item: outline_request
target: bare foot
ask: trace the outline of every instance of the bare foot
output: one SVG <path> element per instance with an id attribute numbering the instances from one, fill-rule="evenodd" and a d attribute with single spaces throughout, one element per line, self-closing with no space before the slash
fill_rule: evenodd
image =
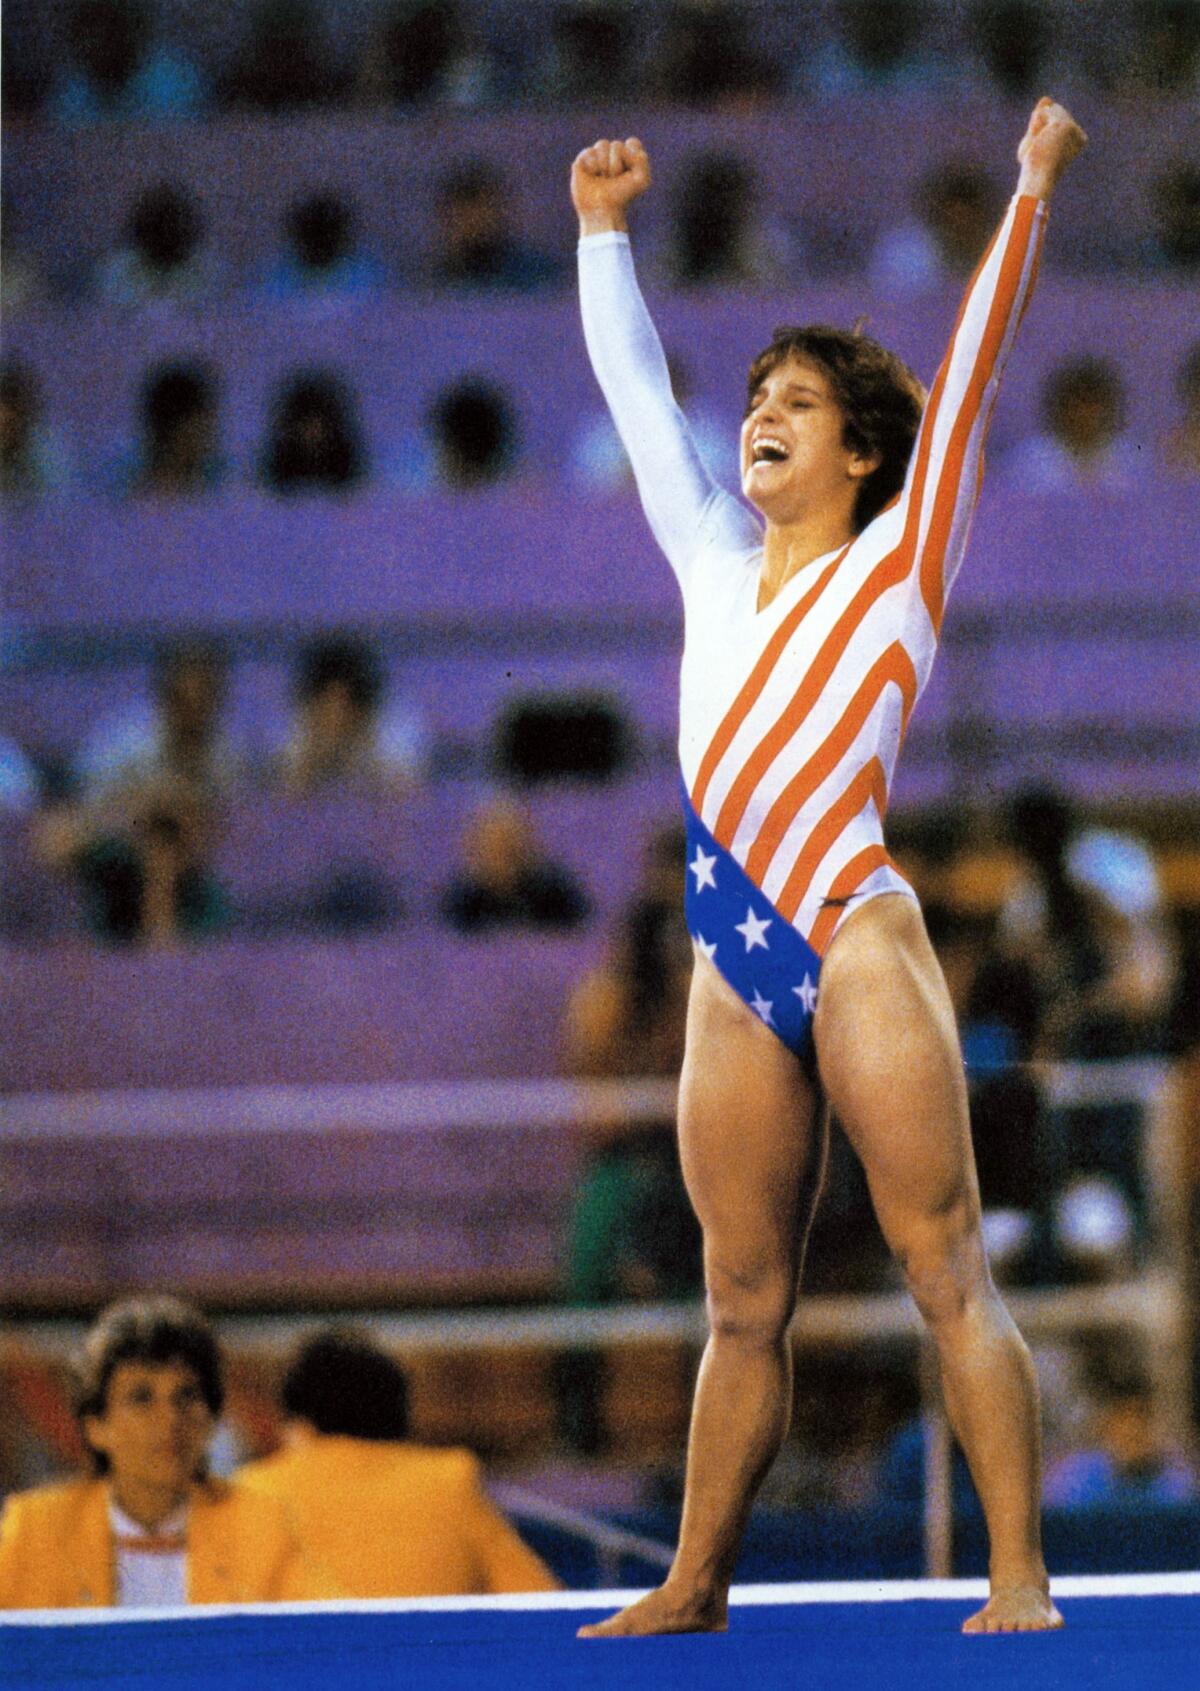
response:
<path id="1" fill-rule="evenodd" d="M 673 1593 L 664 1585 L 608 1619 L 581 1627 L 576 1635 L 581 1638 L 627 1637 L 677 1633 L 722 1632 L 727 1629 L 727 1602 L 724 1597 L 705 1599 Z"/>
<path id="2" fill-rule="evenodd" d="M 984 1607 L 963 1623 L 962 1631 L 969 1634 L 1053 1630 L 1064 1627 L 1063 1618 L 1051 1600 L 1047 1587 L 1039 1584 L 999 1588 L 993 1591 Z"/>

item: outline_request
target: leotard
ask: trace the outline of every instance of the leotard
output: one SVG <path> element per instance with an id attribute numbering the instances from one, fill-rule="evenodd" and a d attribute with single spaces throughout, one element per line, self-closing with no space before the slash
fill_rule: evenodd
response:
<path id="1" fill-rule="evenodd" d="M 644 513 L 683 590 L 684 620 L 679 747 L 688 842 L 687 917 L 693 939 L 748 1004 L 795 1052 L 809 1056 L 821 960 L 846 912 L 885 892 L 915 895 L 886 852 L 882 824 L 898 752 L 912 709 L 931 671 L 947 593 L 962 559 L 982 471 L 982 448 L 999 380 L 1034 282 L 1046 214 L 1045 203 L 1023 195 L 1013 199 L 965 294 L 951 342 L 929 395 L 901 493 L 847 545 L 802 567 L 761 612 L 757 607 L 764 532 L 756 514 L 712 480 L 672 394 L 665 358 L 637 283 L 627 234 L 585 235 L 578 246 L 582 318 L 591 362 L 633 467 Z"/>

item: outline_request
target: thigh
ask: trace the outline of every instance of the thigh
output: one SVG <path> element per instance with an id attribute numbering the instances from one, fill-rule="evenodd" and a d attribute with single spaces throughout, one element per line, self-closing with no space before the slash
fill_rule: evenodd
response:
<path id="1" fill-rule="evenodd" d="M 813 1185 L 819 1178 L 823 1121 L 818 1099 L 797 1058 L 755 1016 L 704 957 L 698 955 L 689 1003 L 687 1042 L 680 1087 L 680 1154 L 685 1183 L 704 1232 L 707 1261 L 717 1258 L 732 1272 L 749 1274 L 783 1266 L 797 1273 Z"/>
<path id="2" fill-rule="evenodd" d="M 842 925 L 823 962 L 814 1031 L 821 1080 L 834 1111 L 863 1164 L 879 1219 L 889 1243 L 903 1245 L 905 1232 L 921 1223 L 951 1218 L 968 1227 L 978 1212 L 978 1191 L 971 1143 L 965 1078 L 952 1005 L 917 904 L 908 898 L 890 895 L 872 901 Z"/>

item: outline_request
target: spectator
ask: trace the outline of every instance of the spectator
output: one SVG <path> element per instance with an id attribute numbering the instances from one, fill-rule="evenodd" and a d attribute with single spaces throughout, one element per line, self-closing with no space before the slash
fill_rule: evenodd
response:
<path id="1" fill-rule="evenodd" d="M 1044 9 L 1033 0 L 978 0 L 972 11 L 969 29 L 970 38 L 981 58 L 991 87 L 1004 95 L 1023 103 L 1034 97 L 1046 82 L 1044 71 L 1049 45 L 1048 21 Z"/>
<path id="2" fill-rule="evenodd" d="M 282 113 L 331 104 L 345 88 L 345 80 L 317 8 L 307 0 L 258 0 L 246 36 L 228 82 L 227 96 L 231 105 L 268 113 Z"/>
<path id="3" fill-rule="evenodd" d="M 608 412 L 606 407 L 584 420 L 570 449 L 570 476 L 575 484 L 590 494 L 601 495 L 633 488 L 632 467 Z M 710 408 L 692 399 L 692 382 L 689 367 L 676 355 L 668 354 L 668 366 L 676 402 L 686 413 L 691 431 L 702 459 L 715 477 L 734 460 L 736 453 L 736 435 Z"/>
<path id="4" fill-rule="evenodd" d="M 219 727 L 225 689 L 224 661 L 214 648 L 187 643 L 165 652 L 157 670 L 153 707 L 101 725 L 80 756 L 81 796 L 50 808 L 39 821 L 34 838 L 35 853 L 49 867 L 70 876 L 80 889 L 88 929 L 109 943 L 167 945 L 219 931 L 229 918 L 225 898 L 208 865 L 224 803 L 240 776 L 244 761 L 233 741 Z"/>
<path id="5" fill-rule="evenodd" d="M 37 768 L 16 740 L 0 729 L 0 819 L 28 817 L 37 809 L 42 797 L 43 785 Z"/>
<path id="6" fill-rule="evenodd" d="M 557 1581 L 485 1495 L 476 1456 L 464 1449 L 433 1449 L 410 1441 L 407 1380 L 401 1366 L 364 1332 L 333 1325 L 315 1332 L 293 1355 L 283 1380 L 284 1446 L 277 1454 L 242 1468 L 236 1480 L 238 1491 L 280 1504 L 304 1550 L 329 1581 L 352 1598 L 407 1597 L 555 1590 Z"/>
<path id="7" fill-rule="evenodd" d="M 942 285 L 959 285 L 974 269 L 986 246 L 998 213 L 998 196 L 987 173 L 969 164 L 945 164 L 932 172 L 922 181 L 916 196 L 915 217 L 884 233 L 877 243 L 869 265 L 871 284 L 886 296 L 908 297 Z"/>
<path id="8" fill-rule="evenodd" d="M 564 1294 L 569 1304 L 605 1304 L 620 1298 L 692 1296 L 700 1286 L 700 1233 L 681 1181 L 673 1117 L 645 1121 L 584 1123 L 585 1160 L 575 1195 Z M 675 1076 L 682 1058 L 693 950 L 679 904 L 678 885 L 685 871 L 683 831 L 673 826 L 652 839 L 639 891 L 622 920 L 607 962 L 580 981 L 567 1006 L 563 1057 L 568 1074 L 584 1079 Z M 564 1352 L 556 1363 L 555 1380 L 561 1435 L 583 1455 L 595 1454 L 605 1441 L 600 1412 L 605 1360 L 597 1351 Z"/>
<path id="9" fill-rule="evenodd" d="M 692 160 L 676 193 L 673 226 L 666 250 L 666 280 L 682 288 L 716 286 L 768 288 L 796 281 L 783 233 L 760 218 L 753 172 L 739 156 L 726 153 L 708 153 Z"/>
<path id="10" fill-rule="evenodd" d="M 261 292 L 270 300 L 323 300 L 360 297 L 381 291 L 386 281 L 383 265 L 356 244 L 351 208 L 334 193 L 311 195 L 293 203 L 286 218 L 287 248 L 267 274 Z"/>
<path id="11" fill-rule="evenodd" d="M 81 0 L 71 8 L 68 24 L 67 59 L 51 89 L 47 105 L 48 115 L 59 123 L 86 126 L 108 120 L 124 121 L 192 117 L 207 110 L 211 93 L 196 66 L 177 51 L 152 40 L 150 21 L 141 0 Z"/>
<path id="12" fill-rule="evenodd" d="M 16 313 L 43 302 L 48 295 L 47 281 L 39 260 L 20 239 L 19 218 L 5 184 L 0 219 L 0 311 L 8 323 Z"/>
<path id="13" fill-rule="evenodd" d="M 1185 277 L 1195 275 L 1200 268 L 1200 167 L 1181 160 L 1159 176 L 1153 185 L 1152 202 L 1156 232 L 1143 251 L 1143 260 L 1157 270 Z"/>
<path id="14" fill-rule="evenodd" d="M 1133 10 L 1134 33 L 1129 51 L 1117 57 L 1118 91 L 1126 97 L 1160 99 L 1195 97 L 1200 76 L 1200 15 L 1193 0 L 1143 0 Z"/>
<path id="15" fill-rule="evenodd" d="M 625 8 L 609 0 L 574 0 L 555 8 L 547 52 L 536 73 L 536 92 L 556 103 L 567 106 L 589 106 L 600 87 L 608 99 L 616 99 L 631 92 L 629 68 L 630 32 Z"/>
<path id="16" fill-rule="evenodd" d="M 585 893 L 568 871 L 542 854 L 527 811 L 513 799 L 493 799 L 477 811 L 468 827 L 463 847 L 464 867 L 447 889 L 442 902 L 442 914 L 463 934 L 485 934 L 519 926 L 558 931 L 578 925 L 590 909 Z"/>
<path id="17" fill-rule="evenodd" d="M 347 492 L 366 480 L 368 468 L 366 453 L 352 395 L 336 376 L 317 369 L 294 374 L 282 384 L 274 401 L 268 438 L 262 456 L 260 472 L 263 483 L 278 494 L 331 493 Z"/>
<path id="18" fill-rule="evenodd" d="M 800 81 L 822 96 L 859 95 L 873 91 L 908 94 L 944 85 L 950 72 L 946 57 L 931 48 L 926 38 L 928 20 L 918 0 L 844 0 L 838 11 L 841 39 L 825 45 L 801 71 Z"/>
<path id="19" fill-rule="evenodd" d="M 1185 357 L 1176 377 L 1176 391 L 1182 405 L 1182 414 L 1179 421 L 1162 438 L 1160 455 L 1164 465 L 1173 475 L 1194 480 L 1200 473 L 1200 341 L 1196 341 Z"/>
<path id="20" fill-rule="evenodd" d="M 117 467 L 117 490 L 135 496 L 172 499 L 197 497 L 213 491 L 225 481 L 229 469 L 220 451 L 216 375 L 204 365 L 175 361 L 150 370 L 143 382 L 140 400 L 140 441 L 132 459 Z"/>
<path id="21" fill-rule="evenodd" d="M 144 1607 L 306 1599 L 336 1594 L 315 1578 L 299 1552 L 279 1506 L 267 1497 L 206 1477 L 208 1451 L 224 1397 L 223 1369 L 215 1337 L 199 1312 L 169 1297 L 138 1297 L 108 1307 L 88 1335 L 79 1372 L 76 1413 L 93 1476 L 10 1496 L 0 1523 L 0 1608 Z"/>
<path id="22" fill-rule="evenodd" d="M 554 259 L 521 240 L 512 226 L 510 195 L 500 175 L 484 160 L 471 160 L 454 167 L 442 181 L 437 194 L 434 245 L 429 267 L 430 279 L 435 286 L 490 291 L 533 292 L 561 281 L 561 268 Z"/>
<path id="23" fill-rule="evenodd" d="M 745 7 L 722 0 L 703 6 L 673 4 L 668 10 L 657 75 L 652 77 L 660 98 L 702 108 L 749 106 L 778 92 L 781 76 L 778 65 L 755 54 L 746 40 L 747 22 Z"/>
<path id="24" fill-rule="evenodd" d="M 67 491 L 72 479 L 69 455 L 59 433 L 43 421 L 40 390 L 34 373 L 25 365 L 10 358 L 0 368 L 0 492 L 5 502 L 35 501 Z"/>
<path id="25" fill-rule="evenodd" d="M 360 90 L 367 103 L 407 107 L 437 104 L 472 108 L 488 103 L 495 94 L 497 70 L 484 45 L 475 39 L 454 0 L 398 0 L 387 9 L 368 51 L 360 76 Z"/>
<path id="26" fill-rule="evenodd" d="M 98 295 L 107 304 L 131 307 L 159 305 L 193 306 L 212 296 L 216 287 L 216 270 L 203 251 L 203 223 L 194 205 L 181 190 L 166 182 L 144 191 L 135 203 L 127 226 L 125 243 L 101 264 L 97 279 Z"/>
<path id="27" fill-rule="evenodd" d="M 295 725 L 280 758 L 279 775 L 284 791 L 304 795 L 334 785 L 377 794 L 403 794 L 420 775 L 424 758 L 423 733 L 412 714 L 397 712 L 382 721 L 379 715 L 385 682 L 377 655 L 366 641 L 346 635 L 327 635 L 311 641 L 301 653 L 294 680 Z"/>
<path id="28" fill-rule="evenodd" d="M 1111 492 L 1128 492 L 1136 484 L 1138 468 L 1137 449 L 1124 438 L 1125 388 L 1115 367 L 1107 359 L 1085 357 L 1063 362 L 1053 370 L 1042 388 L 1043 430 L 1011 449 L 1003 460 L 1000 475 L 1007 486 L 1034 493 L 1061 492 L 1081 487 Z"/>
<path id="29" fill-rule="evenodd" d="M 451 491 L 465 491 L 488 486 L 511 478 L 520 453 L 516 419 L 509 399 L 501 388 L 479 377 L 466 377 L 443 390 L 436 398 L 429 414 L 435 458 L 432 467 L 434 480 Z"/>
<path id="30" fill-rule="evenodd" d="M 1147 1505 L 1194 1503 L 1200 1496 L 1200 1480 L 1192 1463 L 1166 1442 L 1159 1427 L 1153 1390 L 1148 1376 L 1135 1365 L 1125 1363 L 1093 1367 L 1091 1385 L 1092 1410 L 1090 1436 L 1083 1446 L 1066 1454 L 1048 1468 L 1044 1484 L 1044 1502 L 1052 1507 L 1069 1508 L 1107 1507 L 1137 1510 Z"/>

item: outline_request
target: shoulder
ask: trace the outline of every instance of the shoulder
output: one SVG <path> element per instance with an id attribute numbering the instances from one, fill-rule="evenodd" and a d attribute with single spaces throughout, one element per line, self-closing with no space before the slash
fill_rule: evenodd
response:
<path id="1" fill-rule="evenodd" d="M 100 1480 L 76 1479 L 38 1487 L 9 1495 L 4 1504 L 5 1532 L 51 1530 L 58 1525 L 68 1523 L 102 1499 L 104 1487 Z"/>
<path id="2" fill-rule="evenodd" d="M 481 1464 L 473 1452 L 463 1447 L 434 1447 L 406 1443 L 394 1447 L 396 1465 L 428 1483 L 452 1491 L 467 1492 L 477 1490 L 481 1483 Z"/>
<path id="3" fill-rule="evenodd" d="M 296 1452 L 281 1450 L 268 1456 L 247 1463 L 237 1470 L 230 1484 L 235 1489 L 244 1488 L 257 1494 L 273 1494 L 286 1487 L 289 1477 L 296 1466 Z"/>
<path id="4" fill-rule="evenodd" d="M 244 1484 L 240 1476 L 233 1480 L 211 1478 L 197 1485 L 193 1493 L 192 1506 L 199 1513 L 221 1521 L 222 1527 L 232 1530 L 266 1527 L 283 1523 L 283 1512 L 280 1504 L 269 1492 Z"/>

